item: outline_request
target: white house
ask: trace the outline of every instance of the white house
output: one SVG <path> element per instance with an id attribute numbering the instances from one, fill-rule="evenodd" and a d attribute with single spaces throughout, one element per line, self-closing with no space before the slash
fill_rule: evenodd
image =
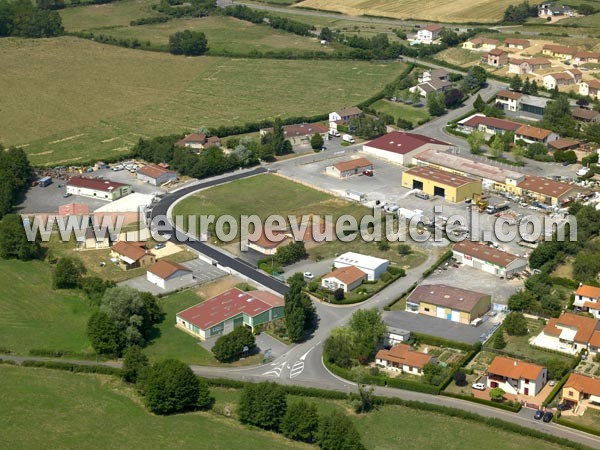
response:
<path id="1" fill-rule="evenodd" d="M 130 193 L 131 189 L 129 185 L 98 178 L 73 177 L 66 183 L 66 192 L 69 194 L 88 197 L 111 201 L 118 199 Z"/>
<path id="2" fill-rule="evenodd" d="M 375 360 L 376 364 L 392 371 L 403 372 L 420 376 L 423 374 L 423 369 L 426 364 L 436 362 L 436 358 L 431 355 L 413 350 L 411 346 L 406 344 L 401 343 L 396 345 L 389 350 L 382 349 L 377 352 Z"/>
<path id="3" fill-rule="evenodd" d="M 337 130 L 337 124 L 343 125 L 347 124 L 351 119 L 357 118 L 363 113 L 359 108 L 354 106 L 354 107 L 345 108 L 335 111 L 329 113 L 329 120 L 330 128 Z"/>
<path id="4" fill-rule="evenodd" d="M 435 24 L 431 24 L 421 28 L 417 33 L 417 40 L 421 42 L 429 44 L 438 38 L 440 33 L 443 29 L 443 27 L 439 25 Z"/>
<path id="5" fill-rule="evenodd" d="M 586 80 L 582 81 L 579 85 L 579 95 L 589 96 L 588 95 L 596 99 L 600 98 L 600 80 L 590 79 L 592 80 Z"/>
<path id="6" fill-rule="evenodd" d="M 452 87 L 452 83 L 448 81 L 440 79 L 433 79 L 428 81 L 420 83 L 417 85 L 410 88 L 409 89 L 410 92 L 418 92 L 421 97 L 426 97 L 429 93 L 434 92 L 443 92 L 447 90 Z"/>
<path id="7" fill-rule="evenodd" d="M 518 111 L 520 108 L 520 101 L 523 96 L 523 94 L 517 92 L 506 90 L 500 90 L 496 95 L 496 103 L 502 105 L 503 109 L 510 111 Z"/>
<path id="8" fill-rule="evenodd" d="M 321 282 L 322 287 L 331 291 L 341 289 L 345 292 L 350 292 L 362 284 L 367 278 L 367 274 L 360 269 L 354 266 L 343 267 L 338 268 L 322 277 Z"/>
<path id="9" fill-rule="evenodd" d="M 167 182 L 177 180 L 177 174 L 174 172 L 158 165 L 154 164 L 148 164 L 138 169 L 137 174 L 137 179 L 148 183 L 155 186 L 159 186 Z"/>
<path id="10" fill-rule="evenodd" d="M 396 345 L 401 343 L 405 343 L 409 341 L 411 336 L 410 331 L 393 327 L 387 327 L 387 332 L 384 338 L 384 345 L 387 347 L 392 347 Z"/>
<path id="11" fill-rule="evenodd" d="M 518 395 L 533 396 L 537 395 L 547 382 L 547 369 L 541 366 L 523 361 L 502 356 L 496 356 L 487 369 L 487 388 L 500 388 L 507 393 Z"/>
<path id="12" fill-rule="evenodd" d="M 600 318 L 600 288 L 592 286 L 586 285 L 580 285 L 575 294 L 575 298 L 573 303 L 573 307 L 580 308 L 593 314 L 595 318 Z"/>
<path id="13" fill-rule="evenodd" d="M 549 90 L 553 89 L 559 86 L 573 85 L 581 82 L 582 78 L 582 72 L 578 69 L 570 69 L 564 72 L 554 73 L 544 75 L 543 80 L 544 87 Z"/>
<path id="14" fill-rule="evenodd" d="M 500 277 L 510 277 L 516 273 L 523 271 L 527 265 L 526 260 L 517 256 L 489 246 L 479 242 L 473 242 L 466 239 L 455 244 L 452 250 L 454 258 L 460 263 Z"/>
<path id="15" fill-rule="evenodd" d="M 191 269 L 180 264 L 164 260 L 160 260 L 148 267 L 147 272 L 147 280 L 153 284 L 165 290 L 171 290 L 191 284 L 194 282 L 194 276 Z"/>
<path id="16" fill-rule="evenodd" d="M 537 346 L 560 352 L 574 355 L 585 349 L 593 353 L 597 353 L 600 346 L 600 322 L 596 319 L 566 312 L 563 312 L 559 318 L 553 318 L 549 319 L 542 332 L 535 337 L 530 344 Z"/>
<path id="17" fill-rule="evenodd" d="M 356 267 L 366 274 L 369 281 L 376 281 L 387 269 L 389 264 L 388 260 L 360 254 L 352 252 L 347 252 L 337 257 L 334 262 L 334 268 L 342 268 L 352 266 Z"/>

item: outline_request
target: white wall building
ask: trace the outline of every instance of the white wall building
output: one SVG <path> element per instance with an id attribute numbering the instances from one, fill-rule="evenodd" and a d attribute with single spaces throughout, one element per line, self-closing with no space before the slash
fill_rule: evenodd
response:
<path id="1" fill-rule="evenodd" d="M 360 254 L 352 252 L 347 252 L 336 258 L 334 262 L 334 268 L 340 268 L 353 266 L 359 269 L 365 273 L 369 281 L 376 281 L 387 269 L 389 264 L 388 260 Z"/>
<path id="2" fill-rule="evenodd" d="M 547 382 L 547 368 L 515 359 L 500 356 L 496 356 L 487 369 L 487 387 L 491 389 L 496 388 L 500 388 L 507 393 L 517 395 L 533 396 L 537 395 Z"/>
<path id="3" fill-rule="evenodd" d="M 147 272 L 147 280 L 151 283 L 165 290 L 176 288 L 180 286 L 190 284 L 194 282 L 194 276 L 192 270 L 180 264 L 164 260 L 160 260 L 148 267 Z"/>

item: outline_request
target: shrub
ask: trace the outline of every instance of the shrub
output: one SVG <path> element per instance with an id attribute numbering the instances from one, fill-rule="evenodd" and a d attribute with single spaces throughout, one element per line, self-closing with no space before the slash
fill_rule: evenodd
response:
<path id="1" fill-rule="evenodd" d="M 63 257 L 58 262 L 53 273 L 53 287 L 56 289 L 72 289 L 80 287 L 83 275 L 86 273 L 85 267 L 80 259 L 76 257 Z"/>
<path id="2" fill-rule="evenodd" d="M 142 375 L 144 371 L 148 370 L 149 366 L 149 360 L 142 352 L 141 348 L 138 346 L 132 346 L 125 352 L 123 361 L 122 374 L 124 380 L 131 383 L 136 383 Z"/>
<path id="3" fill-rule="evenodd" d="M 185 30 L 180 32 L 177 32 L 169 37 L 169 52 L 176 55 L 197 56 L 204 54 L 207 49 L 207 41 L 204 33 L 196 31 Z"/>
<path id="4" fill-rule="evenodd" d="M 310 443 L 314 442 L 318 428 L 319 422 L 316 405 L 313 403 L 308 403 L 303 399 L 288 406 L 281 423 L 281 430 L 284 435 L 290 439 Z"/>
<path id="5" fill-rule="evenodd" d="M 212 351 L 216 359 L 222 362 L 230 362 L 239 359 L 243 352 L 246 346 L 250 351 L 256 347 L 255 337 L 250 329 L 244 326 L 241 326 L 236 328 L 230 333 L 219 337 L 213 346 Z"/>
<path id="6" fill-rule="evenodd" d="M 287 407 L 286 398 L 287 394 L 278 384 L 265 382 L 256 384 L 247 384 L 243 390 L 238 407 L 238 412 L 239 418 L 242 423 L 253 425 L 269 430 L 275 431 L 279 431 L 282 420 L 286 413 Z"/>
<path id="7" fill-rule="evenodd" d="M 320 417 L 316 442 L 322 450 L 361 450 L 365 448 L 360 440 L 360 436 L 353 423 L 346 415 L 334 409 L 329 415 Z"/>

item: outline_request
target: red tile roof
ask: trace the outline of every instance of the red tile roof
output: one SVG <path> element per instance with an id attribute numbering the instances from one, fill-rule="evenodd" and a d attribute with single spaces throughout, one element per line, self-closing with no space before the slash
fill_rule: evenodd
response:
<path id="1" fill-rule="evenodd" d="M 339 162 L 333 166 L 341 172 L 359 169 L 364 168 L 372 167 L 373 165 L 368 159 L 364 158 L 360 158 L 352 160 Z"/>
<path id="2" fill-rule="evenodd" d="M 520 128 L 521 124 L 507 120 L 491 117 L 478 115 L 471 117 L 468 121 L 464 122 L 464 125 L 473 128 L 483 125 L 487 127 L 508 131 L 514 131 Z"/>
<path id="3" fill-rule="evenodd" d="M 511 378 L 516 380 L 521 379 L 536 380 L 542 371 L 543 371 L 544 367 L 534 364 L 515 359 L 500 356 L 496 356 L 488 368 L 487 372 L 494 375 Z"/>
<path id="4" fill-rule="evenodd" d="M 206 140 L 206 134 L 202 133 L 193 133 L 184 137 L 184 138 L 177 142 L 177 144 L 195 143 L 199 143 L 203 144 Z"/>
<path id="5" fill-rule="evenodd" d="M 72 177 L 67 183 L 68 186 L 72 186 L 76 187 L 89 189 L 106 192 L 112 192 L 113 190 L 127 185 L 125 184 L 102 179 L 96 178 Z"/>
<path id="6" fill-rule="evenodd" d="M 408 344 L 399 344 L 388 350 L 383 349 L 378 351 L 376 358 L 377 359 L 389 361 L 400 364 L 404 364 L 410 367 L 415 367 L 421 369 L 433 359 L 431 355 L 415 351 Z"/>
<path id="7" fill-rule="evenodd" d="M 506 90 L 502 90 L 497 93 L 497 97 L 508 98 L 513 100 L 517 100 L 521 98 L 523 95 L 522 93 Z"/>
<path id="8" fill-rule="evenodd" d="M 594 89 L 600 89 L 600 80 L 592 79 L 588 80 L 585 80 L 581 82 L 584 83 L 588 85 L 590 87 Z"/>
<path id="9" fill-rule="evenodd" d="M 581 296 L 591 298 L 600 298 L 600 287 L 591 286 L 587 285 L 581 285 L 575 292 L 575 294 Z"/>
<path id="10" fill-rule="evenodd" d="M 581 393 L 584 393 L 590 395 L 600 396 L 600 378 L 591 377 L 581 374 L 576 373 L 572 373 L 564 385 L 563 389 L 566 388 L 572 388 Z"/>
<path id="11" fill-rule="evenodd" d="M 431 24 L 422 28 L 422 29 L 427 30 L 433 32 L 441 30 L 444 28 L 443 26 L 435 24 Z"/>
<path id="12" fill-rule="evenodd" d="M 163 259 L 158 261 L 150 266 L 147 270 L 157 276 L 163 279 L 167 279 L 179 271 L 182 271 L 190 273 L 193 271 L 187 267 L 177 263 L 169 261 Z"/>
<path id="13" fill-rule="evenodd" d="M 486 294 L 454 287 L 442 284 L 437 285 L 421 285 L 414 289 L 406 300 L 415 303 L 423 302 L 459 311 L 470 313 L 482 299 L 489 296 Z"/>
<path id="14" fill-rule="evenodd" d="M 254 317 L 267 311 L 276 306 L 282 306 L 283 302 L 274 306 L 275 301 L 271 297 L 261 294 L 256 293 L 261 291 L 244 292 L 237 288 L 233 288 L 203 302 L 178 313 L 178 317 L 204 330 L 216 325 L 241 314 L 245 314 L 251 317 Z M 269 303 L 264 300 L 269 297 Z"/>
<path id="15" fill-rule="evenodd" d="M 358 268 L 354 266 L 349 266 L 345 267 L 339 268 L 323 276 L 323 278 L 335 278 L 345 284 L 350 285 L 354 283 L 359 280 L 366 278 L 367 274 Z"/>
<path id="16" fill-rule="evenodd" d="M 545 129 L 529 125 L 521 125 L 516 131 L 517 136 L 518 135 L 536 139 L 545 139 L 551 135 L 552 131 Z"/>
<path id="17" fill-rule="evenodd" d="M 552 141 L 548 143 L 548 146 L 551 147 L 556 150 L 561 150 L 579 147 L 580 143 L 579 141 L 574 139 L 568 138 L 559 138 L 559 139 Z"/>
<path id="18" fill-rule="evenodd" d="M 475 242 L 467 240 L 457 242 L 454 246 L 453 250 L 478 259 L 492 263 L 501 267 L 506 267 L 520 258 L 517 256 L 495 248 L 490 247 L 480 242 Z"/>
<path id="19" fill-rule="evenodd" d="M 138 173 L 156 179 L 163 175 L 168 174 L 175 174 L 175 172 L 169 170 L 159 166 L 155 164 L 148 164 L 138 169 Z"/>
<path id="20" fill-rule="evenodd" d="M 146 254 L 154 256 L 149 250 L 147 250 L 142 246 L 127 242 L 123 241 L 117 241 L 113 246 L 111 250 L 121 255 L 134 261 L 137 261 L 142 258 Z"/>
<path id="21" fill-rule="evenodd" d="M 443 145 L 452 145 L 445 142 L 440 141 L 436 139 L 425 136 L 419 134 L 394 131 L 368 142 L 364 145 L 367 146 L 399 154 L 406 154 L 412 151 L 428 144 Z"/>
<path id="22" fill-rule="evenodd" d="M 562 45 L 548 44 L 547 44 L 543 46 L 543 50 L 549 50 L 555 53 L 571 55 L 577 54 L 578 50 L 577 48 L 570 47 Z"/>
<path id="23" fill-rule="evenodd" d="M 575 342 L 586 344 L 589 343 L 592 336 L 599 325 L 599 321 L 593 318 L 581 316 L 571 313 L 563 312 L 558 319 L 550 319 L 543 330 L 545 334 L 557 336 L 561 334 L 561 331 L 559 327 L 575 329 L 576 333 L 574 339 Z"/>
<path id="24" fill-rule="evenodd" d="M 519 188 L 537 193 L 554 198 L 558 198 L 563 196 L 572 190 L 572 186 L 562 183 L 547 178 L 530 175 L 527 175 L 518 185 Z"/>

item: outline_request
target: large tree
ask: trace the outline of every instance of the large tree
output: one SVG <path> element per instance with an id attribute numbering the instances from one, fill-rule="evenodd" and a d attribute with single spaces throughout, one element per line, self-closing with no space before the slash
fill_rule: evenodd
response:
<path id="1" fill-rule="evenodd" d="M 517 336 L 526 335 L 528 331 L 527 323 L 525 318 L 522 313 L 518 312 L 512 312 L 508 314 L 503 323 L 504 328 L 509 336 Z"/>
<path id="2" fill-rule="evenodd" d="M 432 116 L 440 116 L 444 114 L 446 106 L 445 103 L 445 98 L 443 93 L 431 92 L 427 94 L 426 100 L 429 113 Z"/>
<path id="3" fill-rule="evenodd" d="M 361 442 L 360 435 L 351 420 L 343 413 L 337 410 L 335 410 L 330 413 L 320 418 L 316 441 L 317 445 L 323 450 L 361 450 L 366 449 Z"/>
<path id="4" fill-rule="evenodd" d="M 163 415 L 173 414 L 198 409 L 205 409 L 211 406 L 212 402 L 207 384 L 196 377 L 190 367 L 180 361 L 172 359 L 167 359 L 153 365 L 149 370 L 144 382 L 143 390 L 145 394 L 146 403 L 149 409 L 156 414 Z"/>
<path id="5" fill-rule="evenodd" d="M 576 123 L 572 115 L 569 101 L 567 95 L 559 95 L 555 100 L 548 102 L 544 110 L 544 115 L 542 120 L 540 123 L 541 126 L 552 130 L 558 133 L 562 136 L 573 136 L 576 132 Z"/>
<path id="6" fill-rule="evenodd" d="M 482 145 L 485 143 L 485 135 L 482 131 L 475 130 L 467 136 L 467 141 L 470 147 L 471 152 L 475 154 L 480 153 Z"/>
<path id="7" fill-rule="evenodd" d="M 279 431 L 281 423 L 286 414 L 287 406 L 287 396 L 282 387 L 274 383 L 265 383 L 247 384 L 243 389 L 238 408 L 238 413 L 240 421 L 244 423 L 257 426 L 268 430 Z"/>
<path id="8" fill-rule="evenodd" d="M 128 348 L 124 355 L 122 371 L 122 375 L 124 380 L 131 383 L 135 383 L 139 380 L 144 379 L 147 374 L 143 373 L 150 368 L 148 357 L 143 353 L 141 348 L 135 345 Z"/>
<path id="9" fill-rule="evenodd" d="M 38 257 L 42 254 L 40 243 L 40 237 L 38 233 L 33 241 L 29 241 L 24 228 L 21 216 L 14 214 L 7 214 L 0 222 L 0 258 L 7 259 L 11 259 L 30 260 Z"/>
<path id="10" fill-rule="evenodd" d="M 68 256 L 60 259 L 56 265 L 53 274 L 53 286 L 57 289 L 72 289 L 81 287 L 82 279 L 86 272 L 86 269 L 82 261 L 77 257 L 72 257 Z"/>
<path id="11" fill-rule="evenodd" d="M 308 295 L 303 292 L 305 283 L 301 274 L 296 274 L 288 279 L 289 289 L 284 296 L 285 308 L 285 322 L 288 336 L 294 343 L 303 339 L 305 330 L 310 329 L 314 324 L 316 315 L 314 306 Z"/>
<path id="12" fill-rule="evenodd" d="M 119 356 L 123 348 L 123 338 L 114 322 L 105 313 L 99 312 L 95 312 L 90 318 L 87 325 L 87 334 L 93 348 L 99 354 L 114 356 Z"/>
<path id="13" fill-rule="evenodd" d="M 284 435 L 290 439 L 310 443 L 314 442 L 318 428 L 319 420 L 316 405 L 313 403 L 309 403 L 304 400 L 300 400 L 289 405 L 280 425 L 281 430 Z"/>
<path id="14" fill-rule="evenodd" d="M 311 148 L 316 151 L 318 151 L 322 149 L 324 144 L 323 136 L 319 133 L 315 133 L 311 138 Z"/>
<path id="15" fill-rule="evenodd" d="M 359 360 L 368 361 L 374 354 L 378 345 L 382 342 L 387 330 L 386 326 L 382 319 L 381 314 L 376 308 L 371 309 L 362 309 L 358 310 L 352 314 L 349 325 L 353 337 L 354 347 L 355 351 Z"/>
<path id="16" fill-rule="evenodd" d="M 256 346 L 255 336 L 250 329 L 244 326 L 239 326 L 230 333 L 224 335 L 218 338 L 213 347 L 212 351 L 216 359 L 222 362 L 231 362 L 240 358 L 241 357 L 246 347 L 249 351 L 253 350 Z"/>
<path id="17" fill-rule="evenodd" d="M 197 56 L 204 54 L 206 51 L 208 46 L 205 34 L 199 31 L 184 30 L 184 31 L 177 32 L 169 37 L 169 49 L 170 53 L 178 55 Z"/>

